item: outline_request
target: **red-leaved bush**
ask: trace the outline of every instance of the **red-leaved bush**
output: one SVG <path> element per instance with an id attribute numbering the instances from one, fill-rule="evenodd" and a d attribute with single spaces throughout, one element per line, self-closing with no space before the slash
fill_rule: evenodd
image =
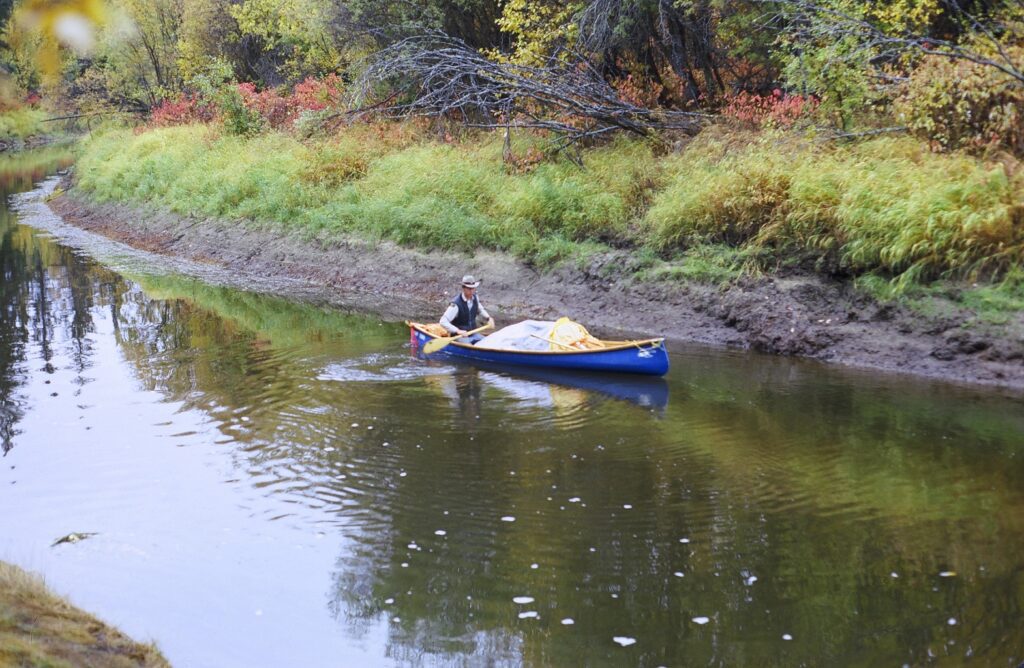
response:
<path id="1" fill-rule="evenodd" d="M 664 89 L 663 85 L 645 77 L 628 74 L 624 77 L 613 81 L 612 85 L 622 100 L 630 104 L 643 108 L 653 108 L 657 106 L 660 95 Z"/>
<path id="2" fill-rule="evenodd" d="M 336 74 L 332 74 L 319 81 L 311 77 L 296 85 L 291 96 L 296 107 L 301 110 L 319 111 L 336 105 L 340 102 L 343 91 L 343 85 L 341 79 Z"/>
<path id="3" fill-rule="evenodd" d="M 290 94 L 284 96 L 276 89 L 257 90 L 254 84 L 248 82 L 235 85 L 245 107 L 259 115 L 269 127 L 279 130 L 290 130 L 303 111 L 320 111 L 339 104 L 343 93 L 342 80 L 333 74 L 319 80 L 311 77 L 296 85 Z M 181 93 L 177 98 L 164 100 L 152 110 L 148 127 L 162 127 L 199 122 L 208 122 L 217 117 L 216 105 L 195 95 Z"/>
<path id="4" fill-rule="evenodd" d="M 819 105 L 819 101 L 815 97 L 787 94 L 776 88 L 770 95 L 760 95 L 743 92 L 726 97 L 726 103 L 721 110 L 722 115 L 754 128 L 773 127 L 789 128 L 812 115 Z"/>
<path id="5" fill-rule="evenodd" d="M 215 116 L 215 107 L 196 96 L 182 93 L 175 99 L 165 99 L 152 110 L 149 123 L 149 127 L 163 127 L 200 122 L 210 122 Z"/>
<path id="6" fill-rule="evenodd" d="M 271 128 L 280 129 L 289 126 L 294 119 L 295 111 L 289 98 L 283 97 L 274 89 L 269 89 L 257 92 L 254 84 L 246 82 L 236 85 L 245 106 L 249 109 L 258 113 Z"/>
<path id="7" fill-rule="evenodd" d="M 237 86 L 246 107 L 260 114 L 270 127 L 281 130 L 289 130 L 303 111 L 320 111 L 338 104 L 343 91 L 341 79 L 336 75 L 332 74 L 320 80 L 310 77 L 296 85 L 290 95 L 284 96 L 272 88 L 258 92 L 252 83 L 242 83 Z"/>

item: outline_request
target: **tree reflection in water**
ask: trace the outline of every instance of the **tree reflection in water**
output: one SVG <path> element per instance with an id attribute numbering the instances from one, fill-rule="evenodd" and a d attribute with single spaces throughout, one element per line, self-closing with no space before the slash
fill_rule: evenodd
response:
<path id="1" fill-rule="evenodd" d="M 46 363 L 42 371 L 53 374 L 51 359 L 56 315 L 64 309 L 53 309 L 47 301 L 51 293 L 62 294 L 69 284 L 81 275 L 81 263 L 74 264 L 70 252 L 53 244 L 39 243 L 29 229 L 19 226 L 7 207 L 8 196 L 29 190 L 38 181 L 57 170 L 71 164 L 70 153 L 65 146 L 0 156 L 0 452 L 6 454 L 14 445 L 18 432 L 17 424 L 23 414 L 23 399 L 18 397 L 18 388 L 29 370 L 22 368 L 26 359 L 26 346 L 38 345 Z M 78 361 L 83 369 L 85 362 L 84 337 L 89 328 L 88 307 L 76 301 L 72 306 L 71 329 L 59 333 L 71 339 L 79 348 Z"/>

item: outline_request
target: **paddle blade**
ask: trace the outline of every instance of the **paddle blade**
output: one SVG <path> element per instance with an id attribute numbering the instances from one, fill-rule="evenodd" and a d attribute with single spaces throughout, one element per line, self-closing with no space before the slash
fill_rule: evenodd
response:
<path id="1" fill-rule="evenodd" d="M 436 338 L 426 343 L 423 348 L 423 353 L 430 354 L 438 351 L 442 349 L 459 338 L 467 337 L 492 327 L 491 322 L 481 327 L 474 329 L 459 336 L 454 336 L 443 338 Z"/>
<path id="2" fill-rule="evenodd" d="M 424 354 L 432 354 L 444 348 L 455 340 L 455 337 L 449 337 L 447 338 L 437 338 L 427 342 L 422 349 Z"/>

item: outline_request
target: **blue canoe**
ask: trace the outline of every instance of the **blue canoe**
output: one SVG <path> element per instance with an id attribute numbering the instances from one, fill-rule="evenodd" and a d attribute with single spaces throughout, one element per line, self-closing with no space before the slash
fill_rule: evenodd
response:
<path id="1" fill-rule="evenodd" d="M 457 341 L 426 357 L 431 358 L 452 357 L 497 364 L 639 374 L 660 376 L 668 372 L 669 360 L 663 337 L 633 341 L 605 341 L 605 348 L 586 350 L 547 351 L 522 351 L 481 347 Z M 419 348 L 436 337 L 418 323 L 409 322 L 412 346 Z"/>

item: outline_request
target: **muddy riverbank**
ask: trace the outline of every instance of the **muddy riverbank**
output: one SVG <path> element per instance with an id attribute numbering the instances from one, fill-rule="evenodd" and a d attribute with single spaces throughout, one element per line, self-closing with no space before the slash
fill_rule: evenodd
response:
<path id="1" fill-rule="evenodd" d="M 954 302 L 935 303 L 930 314 L 873 300 L 844 283 L 812 275 L 746 277 L 724 285 L 636 279 L 634 259 L 626 252 L 614 252 L 593 259 L 587 267 L 565 265 L 543 273 L 501 254 L 426 252 L 357 239 L 302 239 L 279 228 L 175 214 L 116 203 L 96 203 L 66 178 L 48 206 L 68 223 L 148 251 L 220 266 L 242 274 L 300 279 L 316 286 L 324 301 L 357 306 L 392 319 L 431 319 L 438 316 L 463 272 L 483 277 L 481 295 L 501 325 L 524 317 L 551 318 L 566 314 L 600 333 L 665 335 L 671 343 L 689 342 L 756 350 L 768 354 L 795 355 L 850 366 L 1024 391 L 1024 313 L 999 323 L 983 323 Z"/>
<path id="2" fill-rule="evenodd" d="M 73 139 L 67 135 L 35 135 L 23 139 L 11 137 L 0 139 L 0 154 L 13 153 L 35 149 L 55 144 L 68 142 Z"/>

